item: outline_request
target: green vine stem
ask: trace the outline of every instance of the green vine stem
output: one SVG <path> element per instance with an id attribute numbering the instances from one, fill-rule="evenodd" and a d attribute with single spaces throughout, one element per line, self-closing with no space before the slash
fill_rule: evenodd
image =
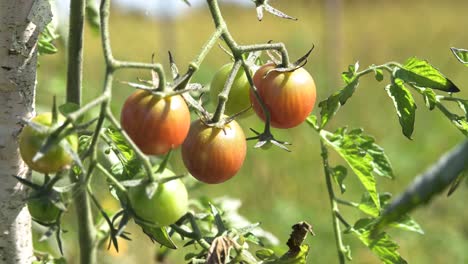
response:
<path id="1" fill-rule="evenodd" d="M 67 80 L 67 102 L 81 105 L 82 76 L 83 60 L 83 46 L 84 20 L 86 4 L 84 0 L 75 0 L 70 2 L 70 19 L 68 57 Z M 95 240 L 96 235 L 91 208 L 90 201 L 85 188 L 78 188 L 77 194 L 74 198 L 74 203 L 77 217 L 80 254 L 80 263 L 85 264 L 92 264 L 96 263 L 97 244 Z M 77 183 L 78 185 L 82 185 L 86 183 L 86 175 L 82 173 L 76 178 L 72 170 L 70 173 L 70 180 Z M 93 172 L 91 166 L 89 172 Z"/>
<path id="2" fill-rule="evenodd" d="M 339 261 L 340 264 L 344 264 L 346 261 L 346 254 L 345 256 L 346 249 L 342 240 L 341 231 L 339 221 L 339 210 L 332 184 L 332 177 L 328 160 L 328 150 L 325 145 L 323 139 L 320 139 L 321 149 L 321 153 L 323 164 L 326 182 L 329 198 L 331 204 L 332 214 L 332 218 L 333 226 L 335 237 Z"/>
<path id="3" fill-rule="evenodd" d="M 236 61 L 233 66 L 233 67 L 223 88 L 223 89 L 218 96 L 218 103 L 212 121 L 216 123 L 217 122 L 219 122 L 223 115 L 225 110 L 225 108 L 230 90 L 238 72 L 241 66 L 241 61 Z"/>

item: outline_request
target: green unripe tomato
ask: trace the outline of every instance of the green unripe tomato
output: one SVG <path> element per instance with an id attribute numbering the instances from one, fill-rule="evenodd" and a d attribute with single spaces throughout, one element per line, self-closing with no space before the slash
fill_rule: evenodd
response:
<path id="1" fill-rule="evenodd" d="M 49 201 L 45 199 L 42 199 L 39 198 L 35 199 L 29 200 L 27 204 L 29 213 L 33 219 L 43 223 L 51 223 L 55 222 L 60 212 L 60 209 L 55 206 Z"/>
<path id="2" fill-rule="evenodd" d="M 136 215 L 146 221 L 151 222 L 160 227 L 169 225 L 174 223 L 188 211 L 188 194 L 185 186 L 179 178 L 162 184 L 159 184 L 152 198 L 150 200 L 145 192 L 146 185 L 140 185 L 136 187 L 130 188 L 128 192 L 130 203 Z M 175 175 L 169 170 L 167 169 L 163 172 L 162 177 L 169 177 Z"/>
<path id="3" fill-rule="evenodd" d="M 23 129 L 19 136 L 19 147 L 21 156 L 25 163 L 33 170 L 43 173 L 55 173 L 71 165 L 73 161 L 71 156 L 62 146 L 58 145 L 53 147 L 40 159 L 34 162 L 32 160 L 51 131 L 44 132 L 40 132 L 27 125 Z M 31 120 L 34 122 L 49 127 L 52 125 L 52 114 L 50 112 L 37 115 Z M 74 151 L 78 151 L 78 138 L 76 134 L 66 136 L 66 139 Z M 65 120 L 65 118 L 59 114 L 57 123 L 62 125 Z"/>
<path id="4" fill-rule="evenodd" d="M 226 104 L 225 114 L 232 115 L 238 113 L 247 108 L 251 105 L 250 101 L 249 96 L 250 85 L 246 75 L 243 68 L 241 67 L 238 72 L 233 83 L 230 91 L 229 98 Z M 210 99 L 213 104 L 217 106 L 218 100 L 218 94 L 222 91 L 232 69 L 234 64 L 232 63 L 228 63 L 221 67 L 218 71 L 214 76 L 211 82 L 210 93 Z M 244 116 L 253 114 L 253 112 L 249 110 Z"/>

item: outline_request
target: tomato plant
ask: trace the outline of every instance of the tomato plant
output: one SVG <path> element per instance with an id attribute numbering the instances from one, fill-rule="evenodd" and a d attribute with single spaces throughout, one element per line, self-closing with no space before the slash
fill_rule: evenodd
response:
<path id="1" fill-rule="evenodd" d="M 54 173 L 70 166 L 73 161 L 73 159 L 69 152 L 63 147 L 65 146 L 59 144 L 51 148 L 43 157 L 36 161 L 32 161 L 34 157 L 51 132 L 47 130 L 42 131 L 34 128 L 30 125 L 26 125 L 19 136 L 19 147 L 22 159 L 31 169 L 43 173 Z M 52 124 L 52 114 L 48 112 L 49 113 L 43 113 L 38 115 L 30 121 L 49 128 Z M 73 134 L 66 137 L 66 141 L 70 144 L 72 150 L 77 152 L 78 146 L 78 139 L 76 134 Z M 57 124 L 61 125 L 65 120 L 64 116 L 58 115 Z"/>
<path id="2" fill-rule="evenodd" d="M 342 235 L 347 230 L 386 263 L 407 263 L 397 251 L 398 246 L 383 229 L 391 227 L 422 233 L 421 227 L 406 213 L 453 183 L 450 193 L 457 188 L 468 154 L 468 141 L 445 158 L 400 199 L 396 199 L 396 207 L 390 204 L 390 194 L 377 188 L 377 176 L 391 179 L 395 177 L 389 158 L 373 137 L 360 128 L 337 127 L 333 132 L 326 126 L 356 90 L 362 76 L 373 73 L 377 81 L 384 81 L 384 73 L 388 74 L 386 91 L 393 102 L 404 136 L 411 138 L 414 127 L 416 104 L 413 93 L 421 95 L 429 110 L 440 110 L 464 135 L 468 135 L 467 100 L 452 95 L 459 90 L 453 83 L 426 61 L 411 57 L 406 63 L 390 62 L 359 71 L 359 63 L 349 66 L 342 76 L 345 85 L 320 103 L 320 116 L 310 115 L 316 101 L 316 87 L 312 77 L 301 65 L 305 65 L 310 51 L 295 62 L 290 62 L 288 52 L 283 43 L 238 44 L 230 33 L 221 13 L 218 0 L 206 0 L 216 28 L 198 55 L 188 64 L 186 73 L 180 73 L 171 52 L 169 56 L 172 81 L 168 79 L 163 64 L 123 61 L 113 56 L 109 33 L 110 0 L 101 0 L 99 25 L 105 62 L 104 93 L 80 107 L 82 59 L 69 60 L 67 99 L 78 106 L 67 114 L 67 123 L 63 125 L 63 116 L 54 128 L 54 135 L 66 136 L 68 122 L 80 133 L 79 148 L 73 169 L 69 173 L 70 184 L 55 186 L 64 174 L 59 172 L 52 178 L 46 175 L 42 186 L 16 176 L 20 182 L 42 193 L 28 203 L 32 217 L 48 228 L 43 237 L 55 234 L 61 250 L 61 210 L 65 212 L 67 203 L 55 198 L 72 197 L 77 213 L 80 255 L 81 263 L 96 264 L 96 246 L 107 240 L 116 250 L 124 248 L 131 235 L 125 229 L 133 218 L 147 236 L 162 245 L 157 257 L 159 262 L 167 262 L 166 257 L 172 249 L 176 249 L 179 237 L 196 250 L 187 253 L 184 259 L 190 263 L 306 263 L 309 247 L 304 242 L 306 235 L 313 232 L 309 224 L 301 222 L 293 226 L 293 233 L 287 243 L 290 250 L 280 257 L 265 247 L 257 225 L 247 221 L 235 211 L 240 202 L 204 197 L 191 200 L 189 205 L 187 190 L 179 175 L 168 180 L 174 174 L 166 168 L 172 149 L 182 144 L 182 161 L 189 172 L 199 181 L 212 184 L 225 182 L 238 173 L 246 156 L 246 141 L 243 131 L 232 115 L 245 109 L 251 104 L 259 117 L 266 121 L 262 133 L 250 128 L 256 135 L 246 140 L 256 140 L 255 148 L 279 147 L 289 151 L 288 143 L 275 139 L 270 127 L 293 128 L 306 120 L 319 139 L 325 186 L 330 204 L 332 225 L 339 264 L 351 259 L 351 252 Z M 224 66 L 216 73 L 211 84 L 211 100 L 217 103 L 215 113 L 208 112 L 201 97 L 203 86 L 192 82 L 206 57 L 219 40 L 223 41 L 234 62 Z M 139 81 L 152 86 L 125 82 L 137 90 L 126 100 L 121 113 L 121 124 L 111 111 L 114 73 L 124 69 L 152 70 L 152 81 Z M 51 135 L 51 122 L 38 121 L 22 132 L 21 139 L 28 151 L 28 138 L 41 133 Z M 348 179 L 355 176 L 365 189 L 360 201 L 349 201 L 344 195 Z M 70 21 L 70 33 L 83 32 L 83 8 L 76 7 L 81 1 L 72 1 Z M 119 202 L 117 211 L 105 199 L 101 199 L 90 182 L 99 177 Z M 269 5 L 267 0 L 254 0 L 259 20 L 265 11 L 284 18 L 294 19 Z M 82 38 L 77 34 L 70 34 L 70 54 L 82 54 Z M 252 76 L 254 62 L 266 51 L 276 63 L 264 65 Z M 100 106 L 99 116 L 84 123 L 82 116 Z M 457 58 L 467 65 L 468 50 L 456 49 Z M 349 206 L 362 212 L 348 215 L 340 211 L 342 206 Z M 202 118 L 190 123 L 189 106 Z M 59 170 L 68 166 L 53 164 L 61 160 L 56 157 L 45 164 L 55 166 Z M 59 148 L 71 144 L 74 151 L 77 145 L 68 139 L 64 144 L 48 144 Z M 198 182 L 185 181 L 189 189 L 196 187 Z M 29 145 L 30 156 L 34 156 L 41 144 L 34 149 Z M 317 175 L 317 166 L 312 165 L 310 175 Z M 340 156 L 344 164 L 331 164 Z M 145 156 L 167 154 L 163 159 Z M 456 108 L 448 103 L 458 104 L 458 113 L 452 111 Z M 94 212 L 99 212 L 102 217 L 92 218 Z M 449 96 L 438 94 L 436 90 L 447 92 Z M 273 172 L 281 164 L 271 164 Z M 329 151 L 337 153 L 329 160 Z M 281 61 L 273 58 L 275 54 L 281 57 Z"/>
<path id="3" fill-rule="evenodd" d="M 229 96 L 229 99 L 226 104 L 226 108 L 225 113 L 228 115 L 232 115 L 240 112 L 250 107 L 250 103 L 249 96 L 250 85 L 248 80 L 243 69 L 240 69 L 237 73 L 231 88 Z M 218 95 L 223 89 L 231 71 L 233 67 L 234 63 L 228 63 L 221 67 L 216 73 L 213 78 L 211 82 L 210 89 L 210 98 L 212 103 L 215 104 L 218 102 Z"/>
<path id="4" fill-rule="evenodd" d="M 185 141 L 182 146 L 182 155 L 185 166 L 192 175 L 199 180 L 206 183 L 213 184 L 225 182 L 234 176 L 240 169 L 244 161 L 246 154 L 246 143 L 244 134 L 242 129 L 235 120 L 227 124 L 222 128 L 212 126 L 208 126 L 200 120 L 196 120 L 191 125 L 189 133 Z"/>
<path id="5" fill-rule="evenodd" d="M 307 118 L 313 109 L 316 99 L 316 88 L 315 83 L 312 77 L 305 69 L 301 68 L 296 69 L 289 72 L 283 72 L 271 71 L 277 66 L 274 64 L 266 64 L 258 69 L 253 78 L 254 83 L 258 91 L 259 95 L 270 112 L 272 126 L 278 128 L 291 128 L 299 125 Z M 265 120 L 265 116 L 260 105 L 252 91 L 250 93 L 250 100 L 256 113 L 261 119 Z"/>
<path id="6" fill-rule="evenodd" d="M 161 155 L 166 153 L 171 149 L 177 148 L 184 140 L 187 135 L 190 125 L 190 114 L 187 106 L 182 97 L 178 95 L 163 98 L 159 98 L 144 90 L 137 90 L 127 98 L 121 112 L 121 123 L 123 128 L 135 143 L 145 154 L 152 155 Z"/>
<path id="7" fill-rule="evenodd" d="M 143 220 L 151 222 L 158 226 L 167 226 L 174 223 L 176 221 L 186 213 L 188 209 L 188 196 L 186 188 L 182 181 L 180 179 L 176 179 L 163 183 L 159 183 L 153 196 L 149 199 L 146 190 L 147 184 L 142 184 L 138 186 L 130 188 L 128 192 L 130 203 L 136 215 Z M 169 177 L 175 175 L 170 170 L 166 169 L 161 175 L 162 178 Z"/>

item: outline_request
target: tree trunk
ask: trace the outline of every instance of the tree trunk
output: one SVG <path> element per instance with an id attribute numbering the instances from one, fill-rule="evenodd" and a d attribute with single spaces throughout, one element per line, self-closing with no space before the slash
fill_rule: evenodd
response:
<path id="1" fill-rule="evenodd" d="M 34 115 L 34 102 L 36 78 L 37 40 L 39 34 L 47 23 L 51 20 L 50 6 L 48 0 L 0 0 L 0 263 L 6 263 L 10 264 L 19 263 L 23 264 L 30 263 L 33 259 L 30 218 L 24 200 L 26 191 L 12 176 L 28 177 L 28 169 L 19 156 L 17 137 L 22 127 L 21 118 L 28 119 Z"/>

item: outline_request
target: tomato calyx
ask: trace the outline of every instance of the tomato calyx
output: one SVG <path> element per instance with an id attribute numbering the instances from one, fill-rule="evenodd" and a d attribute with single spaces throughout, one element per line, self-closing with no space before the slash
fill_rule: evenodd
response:
<path id="1" fill-rule="evenodd" d="M 33 182 L 17 176 L 14 176 L 20 183 L 32 190 L 31 194 L 26 199 L 32 219 L 39 224 L 43 226 L 54 227 L 59 224 L 62 213 L 67 210 L 66 205 L 62 201 L 60 192 L 54 189 L 54 185 L 61 179 L 61 175 L 59 174 L 52 178 L 51 178 L 46 174 L 42 185 Z"/>
<path id="2" fill-rule="evenodd" d="M 289 72 L 293 72 L 300 68 L 304 67 L 307 64 L 309 55 L 310 55 L 313 50 L 315 46 L 313 45 L 311 49 L 305 54 L 297 60 L 286 67 L 281 66 L 281 64 L 271 53 L 267 53 L 273 61 L 277 66 L 269 70 L 264 74 L 263 78 L 265 79 L 269 74 L 273 72 L 284 73 Z"/>
<path id="3" fill-rule="evenodd" d="M 293 20 L 299 20 L 296 18 L 292 17 L 273 7 L 268 3 L 268 0 L 254 0 L 256 7 L 258 20 L 261 21 L 263 18 L 263 12 L 264 10 L 273 15 L 281 18 Z"/>
<path id="4" fill-rule="evenodd" d="M 292 145 L 291 143 L 275 139 L 271 132 L 267 129 L 262 133 L 261 133 L 257 131 L 252 128 L 250 128 L 251 131 L 256 134 L 256 136 L 250 137 L 245 140 L 257 140 L 259 141 L 255 144 L 254 148 L 266 148 L 268 149 L 270 144 L 272 144 L 288 152 L 292 152 L 291 151 L 286 145 Z"/>

